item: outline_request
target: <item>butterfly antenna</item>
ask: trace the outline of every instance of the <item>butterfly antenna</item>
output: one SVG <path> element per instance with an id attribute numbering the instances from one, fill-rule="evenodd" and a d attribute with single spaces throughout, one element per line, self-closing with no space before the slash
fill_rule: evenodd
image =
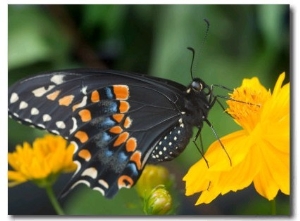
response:
<path id="1" fill-rule="evenodd" d="M 195 50 L 191 47 L 188 47 L 186 48 L 192 52 L 192 60 L 191 64 L 190 69 L 191 78 L 194 79 L 193 74 L 193 66 L 195 54 Z"/>
<path id="2" fill-rule="evenodd" d="M 208 20 L 206 19 L 203 20 L 206 22 L 206 30 L 205 34 L 202 44 L 202 47 L 205 42 L 207 38 L 210 26 L 210 24 Z"/>
<path id="3" fill-rule="evenodd" d="M 187 47 L 188 50 L 192 51 L 192 60 L 191 64 L 190 69 L 191 78 L 194 79 L 193 74 L 193 66 L 195 55 L 195 50 L 191 47 Z M 203 41 L 201 45 L 201 47 L 203 46 L 207 38 L 209 30 L 210 24 L 208 20 L 206 19 L 203 20 L 206 22 L 206 28 L 205 35 Z"/>

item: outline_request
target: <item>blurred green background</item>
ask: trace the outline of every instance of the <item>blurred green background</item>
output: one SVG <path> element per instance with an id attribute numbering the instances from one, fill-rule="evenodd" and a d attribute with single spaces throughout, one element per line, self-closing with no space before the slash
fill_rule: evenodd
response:
<path id="1" fill-rule="evenodd" d="M 238 87 L 244 78 L 257 76 L 266 87 L 272 89 L 280 73 L 287 72 L 286 82 L 289 81 L 290 67 L 290 5 L 91 5 L 8 5 L 8 75 L 9 85 L 21 78 L 44 71 L 82 67 L 90 67 L 105 68 L 142 73 L 173 80 L 186 85 L 190 82 L 190 67 L 192 55 L 186 48 L 190 46 L 197 50 L 194 65 L 194 76 L 200 77 L 208 84 L 220 84 L 230 88 Z M 186 215 L 270 214 L 270 203 L 255 192 L 253 186 L 241 191 L 221 196 L 208 205 L 193 206 L 199 195 L 188 197 L 184 195 L 184 185 L 182 178 L 188 170 L 201 156 L 192 143 L 184 151 L 176 160 L 163 164 L 175 176 L 175 186 L 173 192 L 176 214 Z M 121 190 L 113 200 L 108 200 L 84 186 L 80 186 L 60 201 L 68 214 L 93 215 L 142 215 L 142 203 L 134 188 L 130 190 Z M 26 183 L 8 190 L 8 214 L 55 214 L 43 190 L 39 189 L 31 183 Z M 27 141 L 32 141 L 43 132 L 21 125 L 9 119 L 8 130 L 9 151 L 14 151 L 15 145 Z M 208 117 L 220 137 L 239 129 L 219 106 L 215 105 Z M 279 193 L 277 200 L 277 214 L 290 214 L 290 198 Z M 216 139 L 206 124 L 201 132 L 205 148 Z M 62 175 L 54 187 L 57 195 L 71 175 Z M 210 20 L 210 28 L 205 42 L 206 24 L 204 18 Z M 226 95 L 226 91 L 217 88 L 215 94 Z"/>

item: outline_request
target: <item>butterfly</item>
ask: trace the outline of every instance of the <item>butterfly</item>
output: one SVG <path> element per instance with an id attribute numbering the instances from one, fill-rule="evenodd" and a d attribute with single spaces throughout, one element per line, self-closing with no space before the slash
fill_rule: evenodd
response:
<path id="1" fill-rule="evenodd" d="M 111 198 L 122 188 L 130 188 L 136 183 L 147 163 L 155 163 L 173 160 L 185 149 L 192 135 L 192 131 L 195 126 L 200 134 L 204 122 L 210 123 L 207 119 L 209 111 L 215 103 L 216 99 L 212 92 L 212 88 L 199 78 L 192 78 L 192 82 L 186 86 L 170 80 L 138 74 L 111 70 L 83 69 L 73 69 L 75 70 L 52 71 L 23 79 L 10 86 L 8 92 L 8 108 L 9 116 L 23 124 L 46 130 L 51 133 L 60 135 L 76 146 L 73 159 L 77 166 L 77 170 L 63 191 L 63 196 L 80 183 L 85 184 L 89 187 L 100 192 L 107 198 Z"/>

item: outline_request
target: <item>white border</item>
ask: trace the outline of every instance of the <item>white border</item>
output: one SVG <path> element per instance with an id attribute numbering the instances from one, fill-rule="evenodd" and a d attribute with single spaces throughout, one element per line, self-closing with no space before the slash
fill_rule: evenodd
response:
<path id="1" fill-rule="evenodd" d="M 8 97 L 3 95 L 7 94 L 7 73 L 8 69 L 7 54 L 8 50 L 7 35 L 7 4 L 63 4 L 61 3 L 69 4 L 148 4 L 207 4 L 209 2 L 185 0 L 184 2 L 180 1 L 164 1 L 152 0 L 151 2 L 131 1 L 94 1 L 88 0 L 84 2 L 82 1 L 53 1 L 33 0 L 29 1 L 17 0 L 12 0 L 10 1 L 1 1 L 0 6 L 0 16 L 1 30 L 0 39 L 1 57 L 0 61 L 1 73 L 0 87 L 1 107 L 1 129 L 1 144 L 2 154 L 0 154 L 1 158 L 1 188 L 2 197 L 1 212 L 1 220 L 27 220 L 45 220 L 41 217 L 24 217 L 8 216 L 7 199 L 7 166 L 5 165 L 7 161 L 7 111 L 6 106 Z M 294 204 L 292 207 L 293 214 L 291 218 L 298 221 L 299 211 L 299 205 L 298 201 L 299 197 L 299 191 L 297 191 L 298 183 L 297 181 L 300 174 L 300 168 L 298 168 L 299 150 L 299 143 L 297 139 L 299 132 L 298 128 L 300 124 L 300 111 L 299 106 L 300 86 L 298 69 L 299 63 L 299 43 L 296 41 L 299 40 L 299 25 L 300 19 L 298 2 L 294 1 L 275 1 L 271 2 L 267 1 L 264 2 L 256 0 L 252 0 L 251 2 L 242 2 L 245 4 L 291 4 L 291 25 L 293 44 L 291 44 L 291 63 L 294 76 L 290 81 L 296 81 L 291 85 L 296 88 L 292 91 L 294 94 L 295 102 L 292 107 L 294 108 L 293 112 L 295 115 L 291 117 L 294 127 L 294 140 L 293 144 L 294 150 L 293 152 L 294 156 L 293 162 L 297 165 L 293 168 L 294 176 L 292 179 L 294 190 L 293 194 L 297 194 L 291 197 Z M 210 0 L 209 4 L 229 4 L 229 1 L 220 1 Z M 63 218 L 57 216 L 54 218 L 47 217 L 46 220 L 59 220 Z M 206 217 L 203 219 L 222 220 L 222 218 Z M 241 1 L 231 1 L 230 4 L 241 4 Z M 250 217 L 242 217 L 244 218 L 256 219 L 255 215 Z M 112 219 L 107 217 L 101 217 L 101 220 Z M 275 217 L 275 221 L 283 218 L 281 217 Z M 174 219 L 181 219 L 178 217 L 174 217 Z M 88 219 L 85 216 L 81 219 Z M 100 219 L 95 217 L 90 219 Z M 231 219 L 234 217 L 229 217 L 227 218 Z M 259 220 L 263 218 L 259 216 Z"/>

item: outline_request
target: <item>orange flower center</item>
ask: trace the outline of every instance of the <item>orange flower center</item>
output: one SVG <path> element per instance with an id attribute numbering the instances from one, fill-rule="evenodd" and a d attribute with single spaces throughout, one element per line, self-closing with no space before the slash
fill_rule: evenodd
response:
<path id="1" fill-rule="evenodd" d="M 227 101 L 228 107 L 226 111 L 235 119 L 236 123 L 243 127 L 243 128 L 249 132 L 251 132 L 255 127 L 260 118 L 261 111 L 264 104 L 271 96 L 270 92 L 268 91 L 259 83 L 257 78 L 253 78 L 245 82 L 243 82 L 242 86 L 238 88 L 234 89 L 233 93 L 229 94 L 231 99 Z"/>

